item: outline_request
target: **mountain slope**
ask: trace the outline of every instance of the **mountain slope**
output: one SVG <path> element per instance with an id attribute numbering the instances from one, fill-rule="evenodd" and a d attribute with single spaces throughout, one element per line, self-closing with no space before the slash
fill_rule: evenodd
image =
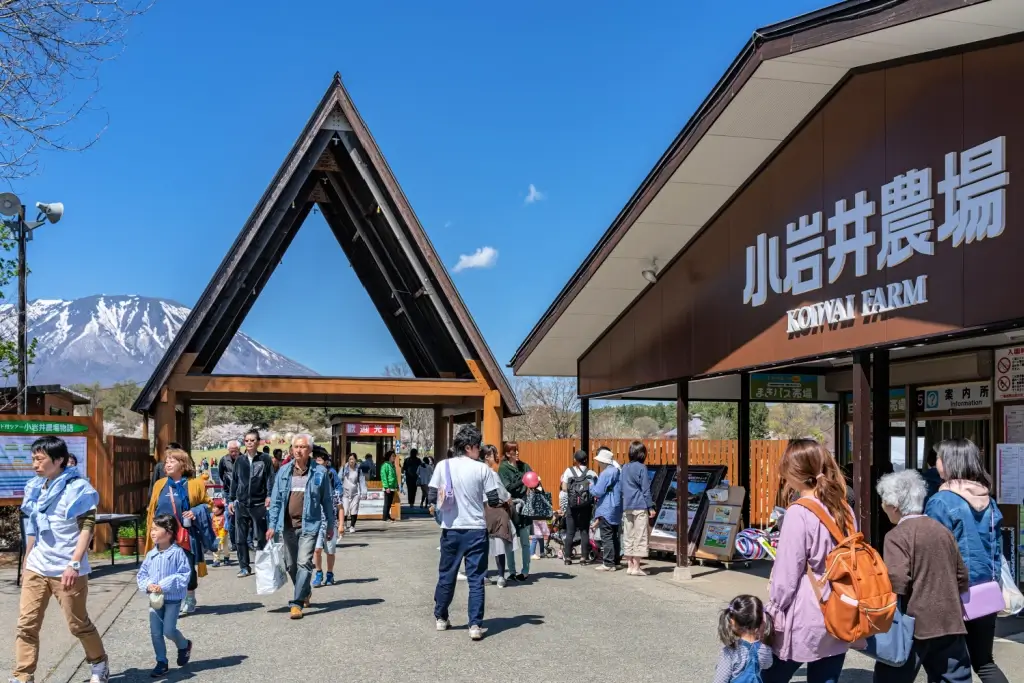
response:
<path id="1" fill-rule="evenodd" d="M 98 383 L 104 387 L 120 381 L 146 382 L 191 310 L 173 301 L 130 295 L 97 295 L 69 301 L 57 300 L 36 300 L 29 304 L 29 337 L 37 340 L 35 362 L 29 368 L 29 384 L 47 384 Z M 256 375 L 316 375 L 312 370 L 266 347 L 240 331 L 234 337 L 216 369 L 217 373 Z M 0 307 L 0 323 L 6 327 L 16 325 L 15 311 L 9 304 Z"/>

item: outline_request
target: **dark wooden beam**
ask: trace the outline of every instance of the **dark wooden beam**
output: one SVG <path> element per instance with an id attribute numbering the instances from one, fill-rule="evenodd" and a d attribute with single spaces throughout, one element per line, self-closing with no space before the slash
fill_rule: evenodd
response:
<path id="1" fill-rule="evenodd" d="M 852 427 L 854 487 L 856 502 L 856 514 L 861 531 L 865 534 L 865 538 L 870 538 L 871 518 L 871 416 L 870 412 L 871 398 L 871 357 L 869 351 L 858 351 L 853 353 L 853 390 Z"/>
<path id="2" fill-rule="evenodd" d="M 580 448 L 590 454 L 590 400 L 584 397 L 580 399 L 581 414 L 580 415 L 580 438 L 581 444 Z"/>
<path id="3" fill-rule="evenodd" d="M 745 496 L 741 511 L 743 528 L 749 527 L 751 494 L 752 490 L 751 475 L 750 394 L 750 375 L 742 372 L 741 377 L 740 400 L 737 407 L 738 468 L 738 472 L 729 472 L 729 478 L 745 489 Z"/>
<path id="4" fill-rule="evenodd" d="M 872 523 L 870 529 L 865 531 L 865 538 L 869 539 L 874 547 L 881 550 L 883 537 L 892 526 L 882 509 L 875 485 L 882 474 L 892 471 L 889 397 L 890 393 L 890 375 L 889 350 L 874 350 L 872 357 L 872 454 L 869 486 L 871 504 L 869 514 Z"/>
<path id="5" fill-rule="evenodd" d="M 688 498 L 688 467 L 689 463 L 688 442 L 689 411 L 688 381 L 677 382 L 677 460 L 676 478 L 677 486 L 676 569 L 674 573 L 674 580 L 686 580 L 690 578 L 688 544 L 689 533 L 687 508 Z"/>

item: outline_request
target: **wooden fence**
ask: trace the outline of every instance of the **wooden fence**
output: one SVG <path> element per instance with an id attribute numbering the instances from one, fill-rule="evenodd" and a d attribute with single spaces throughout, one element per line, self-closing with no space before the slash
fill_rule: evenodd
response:
<path id="1" fill-rule="evenodd" d="M 779 486 L 779 464 L 788 441 L 767 441 L 751 441 L 751 470 L 750 513 L 751 525 L 768 525 L 770 514 L 776 502 Z M 549 491 L 556 492 L 562 473 L 573 463 L 572 456 L 580 446 L 580 439 L 557 439 L 553 440 L 519 442 L 520 457 L 536 471 Z M 689 445 L 689 463 L 695 465 L 726 465 L 729 482 L 736 484 L 735 476 L 738 471 L 738 441 L 690 440 Z M 643 439 L 648 452 L 646 463 L 652 465 L 674 465 L 677 460 L 677 441 L 673 439 Z M 632 439 L 591 439 L 589 453 L 594 454 L 601 445 L 610 448 L 619 464 L 628 462 L 628 450 Z M 557 493 L 553 497 L 557 508 Z"/>

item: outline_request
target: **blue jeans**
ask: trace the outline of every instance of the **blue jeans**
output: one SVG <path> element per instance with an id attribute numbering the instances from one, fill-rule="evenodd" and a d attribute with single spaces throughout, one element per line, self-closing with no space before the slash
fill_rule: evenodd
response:
<path id="1" fill-rule="evenodd" d="M 149 615 L 151 638 L 157 662 L 168 663 L 165 639 L 171 640 L 180 651 L 188 647 L 188 641 L 177 628 L 177 624 L 180 607 L 180 601 L 166 601 L 159 611 L 150 607 Z"/>
<path id="2" fill-rule="evenodd" d="M 530 549 L 530 554 L 531 556 L 535 554 L 540 556 L 544 556 L 545 548 L 544 541 L 543 537 L 531 538 Z"/>
<path id="3" fill-rule="evenodd" d="M 532 530 L 532 524 L 527 523 L 527 526 L 517 530 L 515 534 L 518 538 L 521 549 L 521 552 L 517 552 L 508 562 L 510 573 L 514 575 L 518 573 L 516 569 L 516 555 L 520 556 L 522 566 L 521 573 L 528 576 L 530 569 L 530 537 Z M 515 538 L 512 542 L 515 543 Z"/>
<path id="4" fill-rule="evenodd" d="M 438 582 L 435 591 L 435 607 L 434 614 L 436 619 L 449 619 L 449 608 L 454 596 L 458 570 L 464 558 L 469 592 L 468 603 L 469 626 L 482 626 L 484 617 L 484 578 L 487 567 L 488 547 L 488 537 L 485 529 L 452 529 L 442 531 Z"/>
<path id="5" fill-rule="evenodd" d="M 806 683 L 838 683 L 845 659 L 846 654 L 844 653 L 805 664 L 807 665 Z M 800 662 L 781 660 L 774 655 L 772 667 L 761 672 L 763 683 L 789 683 L 793 676 L 805 663 Z"/>

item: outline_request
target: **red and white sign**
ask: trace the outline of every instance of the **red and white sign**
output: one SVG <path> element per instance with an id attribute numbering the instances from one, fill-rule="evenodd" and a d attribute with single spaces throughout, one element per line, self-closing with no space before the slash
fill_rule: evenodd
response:
<path id="1" fill-rule="evenodd" d="M 1024 345 L 999 349 L 995 351 L 995 396 L 997 401 L 1024 400 Z"/>
<path id="2" fill-rule="evenodd" d="M 368 436 L 386 436 L 397 437 L 399 433 L 398 425 L 394 424 L 368 423 L 347 423 L 345 431 L 347 435 Z"/>

